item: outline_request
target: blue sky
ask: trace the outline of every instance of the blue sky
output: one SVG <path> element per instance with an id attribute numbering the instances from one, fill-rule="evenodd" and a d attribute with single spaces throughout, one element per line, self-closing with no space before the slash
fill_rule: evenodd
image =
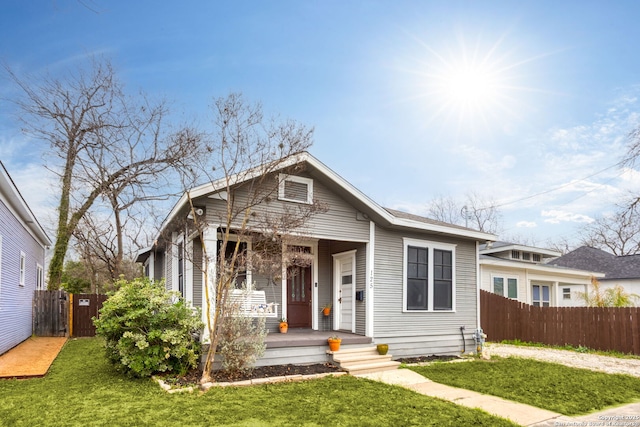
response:
<path id="1" fill-rule="evenodd" d="M 206 129 L 212 99 L 239 90 L 251 101 L 261 101 L 267 111 L 315 127 L 314 155 L 381 205 L 425 215 L 428 202 L 438 196 L 461 198 L 472 192 L 498 203 L 503 217 L 503 237 L 517 237 L 542 245 L 549 239 L 574 239 L 589 220 L 608 212 L 630 192 L 639 192 L 640 176 L 637 171 L 616 166 L 625 152 L 628 132 L 639 124 L 640 60 L 638 53 L 640 3 L 629 1 L 273 1 L 269 2 L 53 0 L 43 1 L 4 0 L 0 18 L 0 59 L 17 72 L 62 74 L 82 62 L 87 55 L 102 54 L 111 58 L 119 75 L 132 93 L 139 89 L 171 99 L 176 117 L 188 118 Z M 51 229 L 54 203 L 49 179 L 40 166 L 46 146 L 22 135 L 5 97 L 15 90 L 3 76 L 0 80 L 0 156 L 37 216 Z"/>

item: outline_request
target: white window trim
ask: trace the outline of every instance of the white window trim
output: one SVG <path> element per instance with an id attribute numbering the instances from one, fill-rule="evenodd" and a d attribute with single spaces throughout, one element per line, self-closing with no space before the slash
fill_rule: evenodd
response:
<path id="1" fill-rule="evenodd" d="M 402 289 L 403 293 L 402 304 L 402 311 L 406 313 L 423 313 L 427 312 L 440 313 L 450 313 L 456 311 L 456 249 L 457 245 L 439 242 L 407 238 L 403 238 L 403 278 Z M 428 292 L 427 296 L 428 300 L 428 308 L 425 310 L 407 310 L 407 269 L 408 247 L 410 246 L 424 248 L 428 249 Z M 435 250 L 440 250 L 451 251 L 452 255 L 452 308 L 449 310 L 434 310 L 433 307 L 434 300 L 433 296 L 434 286 L 434 267 L 433 262 L 434 258 L 433 254 Z"/>
<path id="2" fill-rule="evenodd" d="M 494 278 L 503 278 L 503 287 L 504 285 L 503 291 L 507 294 L 502 296 L 515 300 L 519 299 L 518 298 L 520 281 L 519 276 L 515 275 L 495 274 L 491 274 L 491 280 L 490 284 L 492 293 L 495 293 L 494 282 Z M 516 297 L 512 298 L 508 296 L 508 279 L 512 279 L 516 280 Z"/>
<path id="3" fill-rule="evenodd" d="M 185 252 L 184 239 L 184 234 L 179 234 L 174 232 L 173 234 L 171 252 L 172 271 L 171 290 L 179 293 L 179 288 L 178 277 L 179 273 L 178 270 L 179 256 L 178 252 L 180 244 L 182 243 L 183 255 L 183 263 L 185 259 L 184 252 Z M 183 265 L 183 288 L 185 284 L 184 280 L 186 273 Z"/>
<path id="4" fill-rule="evenodd" d="M 531 293 L 532 297 L 531 301 L 531 305 L 534 305 L 535 302 L 534 297 L 533 289 L 536 285 L 540 287 L 540 292 L 539 307 L 544 307 L 544 301 L 542 287 L 546 287 L 545 286 L 549 288 L 549 297 L 548 304 L 549 302 L 549 307 L 552 307 L 552 292 L 553 288 L 550 284 L 540 283 L 532 283 L 531 286 Z"/>
<path id="5" fill-rule="evenodd" d="M 20 254 L 19 276 L 19 286 L 23 287 L 25 286 L 26 276 L 26 255 L 25 253 L 21 251 Z"/>
<path id="6" fill-rule="evenodd" d="M 36 289 L 39 290 L 43 290 L 45 289 L 44 284 L 44 270 L 43 266 L 39 263 L 36 263 Z"/>
<path id="7" fill-rule="evenodd" d="M 279 176 L 278 199 L 281 200 L 291 202 L 298 203 L 313 204 L 313 179 L 304 177 L 290 175 L 284 174 L 280 174 Z M 285 182 L 288 181 L 302 183 L 307 185 L 307 200 L 303 201 L 294 199 L 290 199 L 285 197 Z"/>

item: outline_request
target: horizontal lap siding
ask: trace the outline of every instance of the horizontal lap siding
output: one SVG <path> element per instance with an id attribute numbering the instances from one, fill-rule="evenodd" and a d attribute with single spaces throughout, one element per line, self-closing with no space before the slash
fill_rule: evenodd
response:
<path id="1" fill-rule="evenodd" d="M 463 347 L 460 326 L 465 326 L 465 341 L 469 342 L 470 335 L 476 327 L 477 300 L 476 281 L 476 242 L 457 239 L 443 239 L 441 236 L 415 233 L 405 233 L 381 229 L 377 226 L 376 230 L 374 287 L 375 291 L 375 307 L 374 332 L 377 343 L 384 341 L 393 344 L 390 351 L 396 346 L 395 357 L 399 349 L 405 347 L 422 352 L 432 349 L 440 353 L 448 353 L 454 351 L 461 351 Z M 447 243 L 456 244 L 456 289 L 455 298 L 456 312 L 405 313 L 402 306 L 403 278 L 403 237 Z"/>
<path id="2" fill-rule="evenodd" d="M 2 236 L 2 247 L 0 271 L 0 355 L 31 336 L 32 332 L 32 308 L 34 292 L 36 288 L 37 263 L 44 267 L 44 249 L 14 216 L 1 199 L 0 202 L 0 236 Z M 21 250 L 26 255 L 25 273 L 25 286 L 19 286 L 20 268 L 20 254 Z"/>
<path id="3" fill-rule="evenodd" d="M 318 181 L 314 179 L 313 190 L 314 198 L 325 205 L 328 211 L 311 216 L 308 222 L 293 232 L 316 238 L 349 241 L 368 241 L 369 235 L 369 221 L 360 221 L 356 219 L 357 211 L 344 200 L 336 195 L 328 188 Z M 306 205 L 296 203 L 277 200 L 277 192 L 274 197 L 253 209 L 253 213 L 257 219 L 249 222 L 249 228 L 253 225 L 259 226 L 259 220 L 266 214 L 273 218 L 277 218 L 288 209 L 295 210 Z M 226 202 L 207 198 L 197 200 L 196 205 L 206 205 L 206 219 L 211 224 L 225 224 L 225 216 Z M 236 193 L 237 206 L 242 207 L 247 199 L 246 193 L 241 190 Z M 235 222 L 236 227 L 240 226 L 242 217 Z"/>

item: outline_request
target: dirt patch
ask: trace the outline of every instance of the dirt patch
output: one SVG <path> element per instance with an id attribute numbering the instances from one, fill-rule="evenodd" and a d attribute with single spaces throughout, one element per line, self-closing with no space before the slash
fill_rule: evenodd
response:
<path id="1" fill-rule="evenodd" d="M 215 382 L 234 382 L 252 379 L 296 375 L 307 375 L 323 373 L 340 372 L 339 367 L 328 363 L 323 364 L 301 365 L 295 365 L 291 364 L 283 365 L 257 367 L 248 372 L 238 373 L 230 373 L 226 371 L 215 371 L 212 377 Z M 166 383 L 182 387 L 199 384 L 202 373 L 198 370 L 194 370 L 181 377 L 169 377 L 163 378 Z"/>
<path id="2" fill-rule="evenodd" d="M 429 356 L 423 356 L 403 358 L 397 359 L 399 362 L 408 364 L 439 361 L 445 362 L 444 361 L 456 360 L 460 358 L 458 356 L 444 355 L 433 355 Z"/>

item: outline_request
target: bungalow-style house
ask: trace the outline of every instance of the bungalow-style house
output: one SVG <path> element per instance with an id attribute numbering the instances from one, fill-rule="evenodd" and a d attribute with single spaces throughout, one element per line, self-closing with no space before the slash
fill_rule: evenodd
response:
<path id="1" fill-rule="evenodd" d="M 267 314 L 267 352 L 257 365 L 288 363 L 314 363 L 327 361 L 327 337 L 339 333 L 344 347 L 386 342 L 393 357 L 402 357 L 437 354 L 458 354 L 475 349 L 473 334 L 479 326 L 478 248 L 480 243 L 495 239 L 494 235 L 381 207 L 307 152 L 286 159 L 281 170 L 273 173 L 270 181 L 279 187 L 276 195 L 253 209 L 281 212 L 303 206 L 314 200 L 320 201 L 327 209 L 317 213 L 300 229 L 290 233 L 295 242 L 290 244 L 312 260 L 306 265 L 286 269 L 275 283 L 250 271 L 246 272 L 246 283 L 252 283 L 256 300 L 265 300 L 256 309 Z M 154 245 L 138 254 L 138 261 L 143 263 L 146 274 L 153 279 L 165 279 L 167 288 L 181 292 L 195 306 L 206 307 L 202 268 L 203 242 L 209 248 L 216 248 L 223 232 L 217 212 L 226 208 L 227 193 L 222 179 L 196 188 L 188 192 L 196 209 L 190 212 L 188 195 L 183 195 L 169 214 Z M 184 226 L 176 227 L 178 221 L 194 214 L 206 220 L 204 240 Z M 280 317 L 288 318 L 289 331 L 286 335 L 277 333 Z M 243 178 L 234 178 L 235 197 L 239 198 L 247 186 L 242 187 Z M 332 303 L 331 316 L 323 316 L 322 306 Z M 209 277 L 215 277 L 214 262 L 210 262 Z M 245 247 L 250 253 L 253 243 L 248 240 Z M 209 257 L 227 256 L 218 252 Z"/>
<path id="2" fill-rule="evenodd" d="M 45 248 L 51 245 L 51 241 L 26 203 L 2 162 L 0 162 L 0 354 L 4 353 L 31 336 L 32 332 L 32 308 L 35 289 L 44 289 Z"/>
<path id="3" fill-rule="evenodd" d="M 553 265 L 547 262 L 562 255 L 557 251 L 505 242 L 498 241 L 480 245 L 480 252 L 481 289 L 536 306 L 549 307 L 566 307 L 585 306 L 584 300 L 578 298 L 579 292 L 586 292 L 593 276 L 599 279 L 605 276 L 589 265 L 571 268 L 567 266 Z"/>
<path id="4" fill-rule="evenodd" d="M 604 274 L 597 277 L 601 285 L 601 289 L 604 290 L 618 285 L 623 287 L 626 293 L 640 296 L 640 254 L 620 256 L 617 256 L 605 251 L 599 249 L 586 246 L 582 246 L 570 252 L 551 261 L 549 264 L 556 266 L 568 268 L 588 268 Z M 634 300 L 636 306 L 640 306 L 640 297 Z"/>

